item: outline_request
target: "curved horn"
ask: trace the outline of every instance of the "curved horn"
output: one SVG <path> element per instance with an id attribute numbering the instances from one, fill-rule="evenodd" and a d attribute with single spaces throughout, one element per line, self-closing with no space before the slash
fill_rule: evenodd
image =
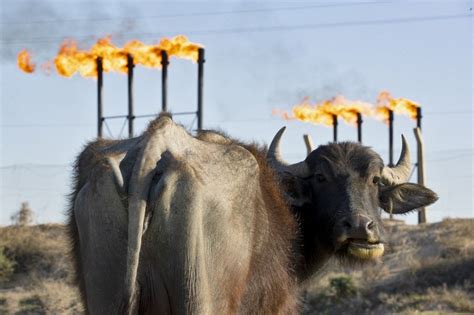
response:
<path id="1" fill-rule="evenodd" d="M 382 173 L 382 181 L 386 184 L 393 185 L 406 182 L 410 178 L 411 169 L 410 154 L 408 145 L 405 137 L 402 134 L 402 149 L 399 160 L 395 166 L 391 167 L 385 166 Z"/>
<path id="2" fill-rule="evenodd" d="M 286 172 L 294 175 L 300 177 L 306 177 L 310 175 L 310 172 L 307 165 L 304 161 L 290 165 L 281 158 L 280 143 L 281 139 L 286 127 L 282 127 L 277 133 L 274 137 L 271 143 L 267 153 L 267 160 L 270 165 L 278 172 Z"/>
<path id="3" fill-rule="evenodd" d="M 267 153 L 267 160 L 271 165 L 276 167 L 279 166 L 287 166 L 287 163 L 282 159 L 280 149 L 280 142 L 283 134 L 286 129 L 284 125 L 277 133 L 274 137 L 271 143 Z"/>

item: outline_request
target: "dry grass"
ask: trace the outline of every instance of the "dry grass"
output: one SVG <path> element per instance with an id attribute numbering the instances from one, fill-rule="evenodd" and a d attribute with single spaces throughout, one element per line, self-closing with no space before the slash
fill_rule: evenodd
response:
<path id="1" fill-rule="evenodd" d="M 1 314 L 3 309 L 4 314 L 82 314 L 82 307 L 78 298 L 77 289 L 73 286 L 68 285 L 62 282 L 54 281 L 45 281 L 41 282 L 35 282 L 30 288 L 18 287 L 12 288 L 8 290 L 0 290 L 0 301 L 4 301 L 0 309 Z"/>
<path id="2" fill-rule="evenodd" d="M 65 238 L 65 228 L 61 225 L 39 225 L 30 227 L 12 226 L 0 229 L 0 248 L 3 248 L 5 256 L 11 259 L 15 262 L 15 273 L 17 281 L 26 276 L 27 278 L 33 276 L 53 278 L 58 280 L 67 278 L 71 271 L 69 258 L 67 254 L 67 242 Z"/>
<path id="3" fill-rule="evenodd" d="M 28 227 L 13 226 L 0 229 L 0 246 L 3 250 L 5 259 L 13 264 L 13 273 L 2 281 L 0 287 L 0 314 L 80 314 L 82 309 L 79 301 L 77 288 L 73 284 L 71 280 L 72 274 L 71 264 L 67 252 L 67 242 L 65 238 L 65 228 L 61 225 L 40 225 Z"/>
<path id="4" fill-rule="evenodd" d="M 307 289 L 306 298 L 308 305 L 304 313 L 311 314 L 381 314 L 394 313 L 413 314 L 430 311 L 434 314 L 447 312 L 474 313 L 474 219 L 447 219 L 439 223 L 422 226 L 410 226 L 402 224 L 392 224 L 386 229 L 390 236 L 388 250 L 383 263 L 367 266 L 362 269 L 354 270 L 334 264 L 328 267 L 326 274 L 312 282 Z M 355 287 L 356 295 L 348 297 L 336 297 L 329 292 L 334 292 L 329 280 L 338 277 L 350 277 Z"/>
<path id="5" fill-rule="evenodd" d="M 402 224 L 391 224 L 386 230 L 391 236 L 384 262 L 356 269 L 339 266 L 335 263 L 329 264 L 325 273 L 309 283 L 306 292 L 305 314 L 389 314 L 393 313 L 410 314 L 444 314 L 449 312 L 474 313 L 474 219 L 448 219 L 439 223 L 422 226 L 410 226 Z M 71 280 L 72 274 L 65 236 L 65 228 L 61 225 L 41 225 L 29 227 L 12 227 L 0 228 L 0 247 L 3 251 L 3 266 L 10 266 L 14 270 L 7 281 L 0 281 L 0 314 L 83 314 L 77 291 Z"/>

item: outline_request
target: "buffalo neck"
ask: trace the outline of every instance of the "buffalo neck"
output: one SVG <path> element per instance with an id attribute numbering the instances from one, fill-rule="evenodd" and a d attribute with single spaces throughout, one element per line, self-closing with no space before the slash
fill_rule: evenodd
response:
<path id="1" fill-rule="evenodd" d="M 297 277 L 300 283 L 310 278 L 322 270 L 333 254 L 333 251 L 321 241 L 320 233 L 324 232 L 313 224 L 308 216 L 312 212 L 308 205 L 304 205 L 300 207 L 293 207 L 293 212 L 298 224 L 298 232 L 299 236 L 296 241 L 295 248 L 296 255 L 295 256 L 295 268 Z"/>

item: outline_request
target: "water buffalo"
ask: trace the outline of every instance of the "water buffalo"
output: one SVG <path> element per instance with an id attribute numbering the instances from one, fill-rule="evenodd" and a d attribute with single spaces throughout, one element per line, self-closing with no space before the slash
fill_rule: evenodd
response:
<path id="1" fill-rule="evenodd" d="M 299 312 L 299 284 L 317 271 L 330 257 L 336 255 L 346 260 L 366 261 L 375 259 L 383 254 L 383 230 L 378 208 L 395 213 L 402 213 L 433 202 L 438 198 L 431 190 L 415 184 L 405 183 L 409 172 L 409 153 L 405 140 L 400 160 L 394 168 L 385 167 L 380 157 L 370 149 L 355 143 L 335 143 L 318 147 L 302 162 L 288 166 L 280 156 L 279 143 L 284 129 L 279 131 L 268 150 L 238 142 L 216 132 L 203 132 L 194 138 L 168 116 L 161 116 L 150 124 L 147 130 L 137 138 L 113 141 L 98 140 L 88 145 L 78 158 L 75 169 L 75 183 L 69 215 L 69 229 L 78 280 L 87 314 L 178 314 L 189 313 L 212 314 L 283 314 Z"/>

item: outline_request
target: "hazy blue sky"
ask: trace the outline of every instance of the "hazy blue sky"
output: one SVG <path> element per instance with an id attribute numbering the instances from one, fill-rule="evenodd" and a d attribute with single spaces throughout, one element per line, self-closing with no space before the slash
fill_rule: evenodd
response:
<path id="1" fill-rule="evenodd" d="M 396 97 L 406 97 L 421 103 L 424 112 L 423 127 L 425 141 L 427 185 L 439 193 L 441 199 L 428 211 L 428 219 L 433 222 L 446 217 L 473 217 L 473 42 L 472 1 L 434 1 L 302 2 L 244 1 L 222 2 L 24 1 L 1 0 L 1 89 L 0 224 L 8 224 L 12 213 L 17 211 L 22 201 L 28 201 L 35 212 L 37 222 L 63 222 L 70 187 L 71 165 L 82 146 L 96 136 L 96 80 L 75 77 L 67 79 L 54 74 L 25 74 L 16 68 L 15 54 L 24 47 L 31 50 L 36 61 L 53 59 L 63 38 L 78 38 L 82 47 L 87 48 L 99 37 L 109 34 L 119 46 L 132 38 L 151 43 L 162 37 L 183 34 L 206 47 L 204 127 L 219 128 L 237 138 L 268 143 L 283 124 L 289 126 L 282 142 L 284 157 L 293 162 L 305 158 L 302 133 L 310 133 L 317 145 L 332 139 L 332 129 L 300 122 L 287 122 L 271 115 L 273 108 L 288 109 L 307 95 L 315 102 L 341 93 L 351 99 L 373 101 L 380 90 L 387 89 Z M 172 59 L 169 71 L 169 106 L 172 112 L 196 110 L 196 65 L 188 61 Z M 147 114 L 160 111 L 160 70 L 137 68 L 135 78 L 135 98 L 136 114 Z M 126 75 L 107 74 L 104 79 L 105 115 L 126 114 Z M 363 130 L 364 144 L 371 146 L 386 159 L 388 151 L 388 127 L 379 121 L 365 119 Z M 400 148 L 399 133 L 407 134 L 415 161 L 416 155 L 413 132 L 414 122 L 407 117 L 395 116 L 396 156 Z M 340 140 L 356 140 L 356 129 L 340 123 Z M 109 122 L 113 137 L 118 137 L 123 121 Z M 137 119 L 136 134 L 144 129 L 148 119 Z M 176 117 L 181 122 L 190 126 L 192 118 Z M 409 222 L 416 222 L 416 213 L 403 217 Z"/>

